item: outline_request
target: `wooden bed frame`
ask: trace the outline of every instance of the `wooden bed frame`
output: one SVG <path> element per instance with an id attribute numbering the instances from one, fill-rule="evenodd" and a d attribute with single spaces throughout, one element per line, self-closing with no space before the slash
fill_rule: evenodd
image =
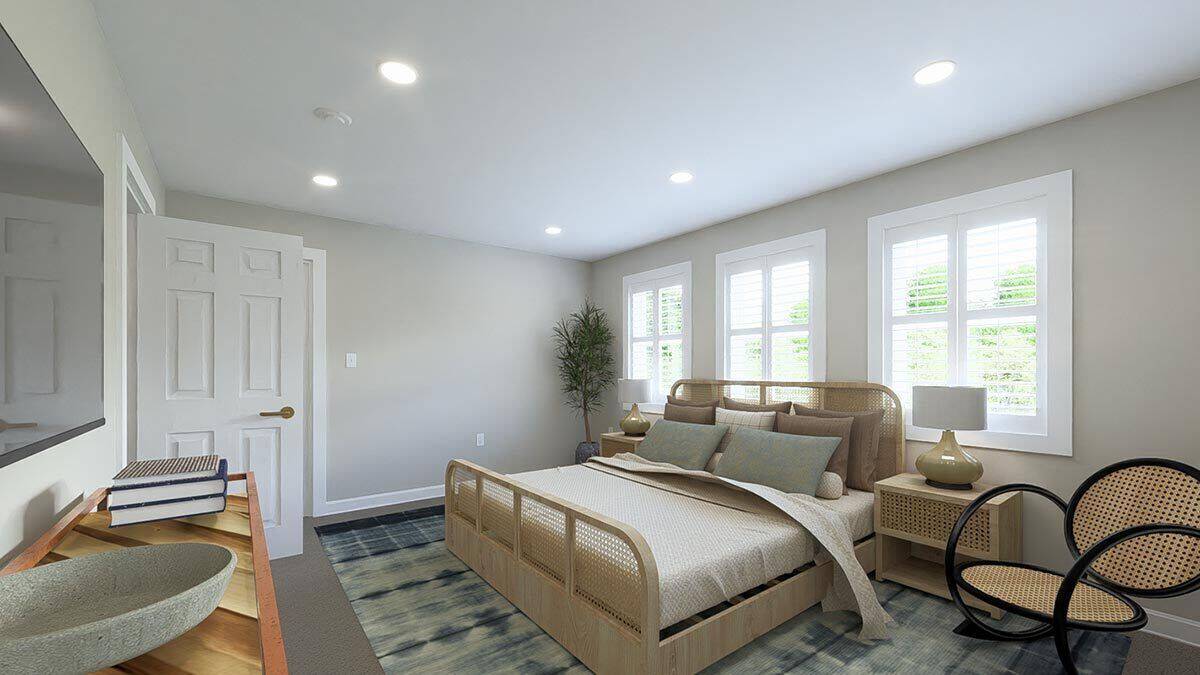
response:
<path id="1" fill-rule="evenodd" d="M 446 471 L 446 546 L 458 557 L 595 673 L 696 673 L 820 601 L 832 580 L 834 562 L 806 566 L 708 611 L 669 627 L 660 625 L 658 568 L 645 540 L 634 528 L 466 461 L 451 460 Z M 904 421 L 900 400 L 889 388 L 872 383 L 681 380 L 672 385 L 672 395 L 688 401 L 706 401 L 726 396 L 756 402 L 793 401 L 806 407 L 837 411 L 883 410 L 884 414 L 876 478 L 888 478 L 904 469 Z M 875 540 L 872 536 L 855 545 L 856 557 L 868 573 L 875 568 Z"/>

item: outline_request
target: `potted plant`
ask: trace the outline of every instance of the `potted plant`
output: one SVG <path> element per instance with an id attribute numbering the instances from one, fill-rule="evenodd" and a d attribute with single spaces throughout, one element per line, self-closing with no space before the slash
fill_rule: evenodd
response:
<path id="1" fill-rule="evenodd" d="M 600 445 L 592 440 L 590 414 L 603 407 L 602 395 L 615 381 L 615 360 L 612 352 L 613 334 L 606 313 L 590 300 L 585 300 L 581 309 L 560 320 L 554 327 L 554 341 L 565 405 L 575 410 L 583 419 L 585 441 L 577 445 L 576 461 L 581 462 L 598 453 Z"/>

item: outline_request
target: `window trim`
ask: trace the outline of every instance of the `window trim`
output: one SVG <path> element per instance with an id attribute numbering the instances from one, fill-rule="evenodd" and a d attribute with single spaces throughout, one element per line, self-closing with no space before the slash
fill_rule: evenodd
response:
<path id="1" fill-rule="evenodd" d="M 727 378 L 726 359 L 726 337 L 728 333 L 729 318 L 725 300 L 727 274 L 726 268 L 748 260 L 802 252 L 806 249 L 813 249 L 808 259 L 810 264 L 810 285 L 812 297 L 809 319 L 810 361 L 812 365 L 812 381 L 824 381 L 826 377 L 826 235 L 824 228 L 717 254 L 715 258 L 715 350 L 716 354 L 715 371 L 723 378 Z M 769 312 L 770 299 L 764 292 L 764 313 Z M 762 379 L 770 379 L 768 372 L 764 372 Z M 770 333 L 769 324 L 762 329 Z"/>
<path id="2" fill-rule="evenodd" d="M 885 295 L 889 281 L 885 274 L 887 230 L 966 214 L 971 212 L 1039 198 L 1045 198 L 1045 266 L 1039 269 L 1039 288 L 1044 284 L 1044 329 L 1039 325 L 1039 345 L 1046 345 L 1039 355 L 1039 365 L 1046 363 L 1045 382 L 1046 434 L 997 431 L 958 431 L 959 442 L 972 446 L 1066 456 L 1073 456 L 1072 339 L 1072 241 L 1073 235 L 1072 170 L 1060 172 L 868 218 L 867 282 L 868 286 L 868 376 L 871 381 L 887 384 L 889 379 L 884 367 L 886 343 Z M 907 438 L 914 440 L 933 442 L 939 438 L 940 431 L 911 426 L 911 411 L 905 411 Z M 952 262 L 961 255 L 956 249 Z"/>
<path id="3" fill-rule="evenodd" d="M 683 322 L 682 343 L 683 360 L 682 379 L 691 378 L 692 360 L 692 289 L 691 260 L 624 276 L 622 280 L 622 311 L 620 341 L 621 359 L 621 378 L 629 378 L 630 349 L 632 342 L 630 335 L 630 295 L 635 287 L 653 284 L 664 279 L 678 276 L 682 277 L 682 318 Z M 641 411 L 661 413 L 663 408 L 663 402 L 648 402 L 639 405 Z"/>

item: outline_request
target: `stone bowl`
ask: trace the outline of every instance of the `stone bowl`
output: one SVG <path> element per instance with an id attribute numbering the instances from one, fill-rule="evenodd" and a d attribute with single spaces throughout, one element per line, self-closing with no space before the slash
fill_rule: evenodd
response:
<path id="1" fill-rule="evenodd" d="M 134 658 L 168 642 L 196 626 L 216 608 L 231 579 L 238 558 L 225 547 L 199 543 L 172 544 L 139 546 L 62 561 L 0 578 L 0 671 L 7 673 L 61 673 L 94 671 Z"/>

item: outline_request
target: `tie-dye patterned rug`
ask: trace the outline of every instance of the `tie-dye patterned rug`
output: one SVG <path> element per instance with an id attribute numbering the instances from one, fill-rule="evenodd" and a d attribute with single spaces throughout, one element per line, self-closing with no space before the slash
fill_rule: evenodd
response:
<path id="1" fill-rule="evenodd" d="M 445 548 L 443 510 L 439 507 L 321 527 L 316 531 L 383 669 L 389 673 L 587 673 L 587 669 Z M 857 641 L 858 617 L 848 612 L 823 613 L 817 607 L 808 610 L 707 669 L 706 673 L 1048 673 L 1059 672 L 1059 662 L 1050 639 L 1029 643 L 996 643 L 963 638 L 951 632 L 962 618 L 950 602 L 891 583 L 875 583 L 882 604 L 897 622 L 891 640 L 871 643 Z M 1098 674 L 1121 674 L 1130 642 L 1123 634 L 1073 633 L 1080 672 Z"/>

